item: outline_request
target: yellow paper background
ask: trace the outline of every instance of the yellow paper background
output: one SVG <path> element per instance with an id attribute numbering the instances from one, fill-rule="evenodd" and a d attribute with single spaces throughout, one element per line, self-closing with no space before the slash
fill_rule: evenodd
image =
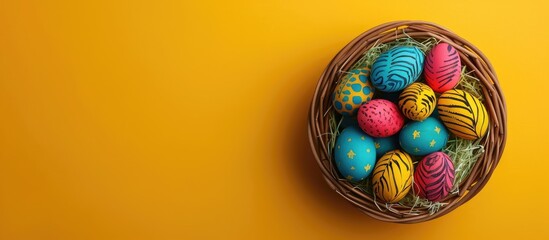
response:
<path id="1" fill-rule="evenodd" d="M 549 238 L 548 168 L 547 79 L 549 26 L 547 1 L 324 1 L 101 1 L 1 1 L 0 6 L 0 239 L 290 239 L 436 239 Z M 329 189 L 323 180 L 310 151 L 306 134 L 307 110 L 317 79 L 331 58 L 348 42 L 362 32 L 379 24 L 398 19 L 421 19 L 436 22 L 451 29 L 483 50 L 495 67 L 507 100 L 509 126 L 507 147 L 500 164 L 484 190 L 472 200 L 443 218 L 423 224 L 399 225 L 378 222 L 362 214 Z"/>

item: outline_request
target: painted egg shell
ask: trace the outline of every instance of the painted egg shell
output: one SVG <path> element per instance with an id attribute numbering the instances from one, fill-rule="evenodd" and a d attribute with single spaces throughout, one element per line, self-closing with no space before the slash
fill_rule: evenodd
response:
<path id="1" fill-rule="evenodd" d="M 368 68 L 363 68 L 357 69 L 351 71 L 342 78 L 339 84 L 335 88 L 333 96 L 333 104 L 336 111 L 343 115 L 351 116 L 355 115 L 359 107 L 364 103 L 372 99 L 374 92 L 373 88 L 368 80 L 369 70 Z"/>
<path id="2" fill-rule="evenodd" d="M 414 191 L 421 197 L 426 198 L 431 201 L 439 201 L 446 197 L 452 189 L 455 176 L 454 166 L 449 156 L 442 152 L 434 152 L 424 157 L 418 164 L 414 173 Z"/>
<path id="3" fill-rule="evenodd" d="M 375 61 L 372 66 L 371 81 L 375 88 L 385 92 L 395 92 L 403 89 L 418 79 L 423 69 L 424 59 L 424 54 L 419 48 L 412 46 L 400 46 L 392 49 L 381 54 Z"/>
<path id="4" fill-rule="evenodd" d="M 409 123 L 403 127 L 399 134 L 399 142 L 403 150 L 412 155 L 417 156 L 426 155 L 440 150 L 447 144 L 449 133 L 441 121 L 432 117 L 430 117 L 422 121 L 414 121 Z"/>
<path id="5" fill-rule="evenodd" d="M 362 105 L 359 110 L 357 118 L 360 128 L 369 135 L 375 137 L 386 137 L 394 135 L 401 129 L 404 124 L 404 118 L 395 104 L 387 100 L 381 99 L 375 99 Z"/>
<path id="6" fill-rule="evenodd" d="M 357 182 L 362 180 L 370 175 L 375 165 L 376 157 L 376 153 L 374 143 L 372 138 L 368 136 L 357 127 L 348 127 L 341 132 L 336 141 L 334 152 L 334 157 L 337 168 L 342 177 L 343 177 L 350 181 Z"/>
<path id="7" fill-rule="evenodd" d="M 413 164 L 410 155 L 399 150 L 395 150 L 388 152 L 381 157 L 376 164 L 373 172 L 372 182 L 373 190 L 377 199 L 381 199 L 383 202 L 394 203 L 400 201 L 409 191 L 411 187 L 413 174 Z"/>
<path id="8" fill-rule="evenodd" d="M 459 82 L 461 75 L 461 63 L 459 54 L 454 47 L 446 43 L 440 43 L 432 48 L 426 58 L 424 69 L 424 74 L 427 84 L 435 91 L 441 93 L 455 87 Z"/>
<path id="9" fill-rule="evenodd" d="M 489 117 L 485 107 L 479 99 L 462 90 L 454 89 L 445 92 L 439 97 L 437 109 L 438 108 L 439 117 L 450 131 L 457 136 L 465 139 L 474 140 L 482 137 L 487 133 L 489 122 Z"/>
<path id="10" fill-rule="evenodd" d="M 393 135 L 393 136 L 382 138 L 374 138 L 374 143 L 376 150 L 376 157 L 379 158 L 389 151 L 397 149 L 400 147 L 398 137 L 397 135 Z"/>
<path id="11" fill-rule="evenodd" d="M 425 119 L 430 116 L 433 112 L 436 105 L 436 97 L 434 91 L 427 85 L 423 83 L 418 83 L 416 82 L 407 87 L 400 95 L 399 100 L 399 106 L 403 114 L 408 118 L 412 120 L 420 121 Z"/>

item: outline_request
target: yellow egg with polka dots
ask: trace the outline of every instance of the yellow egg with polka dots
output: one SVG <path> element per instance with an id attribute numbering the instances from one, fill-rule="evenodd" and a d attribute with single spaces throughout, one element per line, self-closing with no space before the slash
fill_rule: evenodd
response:
<path id="1" fill-rule="evenodd" d="M 351 126 L 344 129 L 338 137 L 334 149 L 334 162 L 342 178 L 352 182 L 358 182 L 363 180 L 370 175 L 375 165 L 376 157 L 376 149 L 374 143 L 373 138 L 367 135 L 359 128 L 355 126 Z"/>
<path id="2" fill-rule="evenodd" d="M 354 116 L 362 104 L 371 100 L 374 94 L 374 90 L 368 78 L 370 72 L 368 68 L 353 69 L 343 77 L 336 87 L 333 94 L 333 106 L 337 112 L 345 116 Z"/>

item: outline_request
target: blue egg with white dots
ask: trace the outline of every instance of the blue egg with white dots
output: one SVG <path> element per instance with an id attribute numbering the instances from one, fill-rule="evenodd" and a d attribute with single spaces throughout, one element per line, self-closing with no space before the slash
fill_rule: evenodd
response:
<path id="1" fill-rule="evenodd" d="M 355 69 L 344 75 L 336 87 L 333 94 L 333 108 L 339 113 L 345 116 L 355 116 L 358 109 L 362 104 L 371 100 L 374 94 L 374 90 L 368 78 L 370 72 L 368 68 L 358 68 L 360 69 Z"/>
<path id="2" fill-rule="evenodd" d="M 426 155 L 440 150 L 445 147 L 448 140 L 449 134 L 447 129 L 439 119 L 433 117 L 429 117 L 422 121 L 411 121 L 403 127 L 399 134 L 399 142 L 402 149 L 411 155 L 420 156 Z"/>
<path id="3" fill-rule="evenodd" d="M 351 126 L 344 129 L 338 137 L 334 147 L 334 160 L 341 177 L 353 182 L 358 182 L 363 180 L 371 174 L 376 162 L 376 150 L 373 138 L 369 136 L 359 128 L 354 126 Z"/>
<path id="4" fill-rule="evenodd" d="M 398 149 L 400 146 L 399 142 L 398 135 L 393 135 L 393 136 L 381 138 L 374 138 L 374 143 L 376 150 L 376 154 L 377 158 L 381 157 L 382 156 L 386 153 L 393 150 Z"/>

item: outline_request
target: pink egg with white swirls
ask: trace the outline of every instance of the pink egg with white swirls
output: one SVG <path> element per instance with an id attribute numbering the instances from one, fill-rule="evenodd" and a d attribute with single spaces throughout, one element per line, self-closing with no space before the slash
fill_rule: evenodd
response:
<path id="1" fill-rule="evenodd" d="M 364 104 L 360 107 L 357 115 L 357 119 L 360 127 L 367 134 L 374 137 L 388 137 L 394 135 L 401 129 L 404 124 L 404 118 L 398 107 L 394 103 L 384 99 L 374 99 L 369 102 Z"/>

